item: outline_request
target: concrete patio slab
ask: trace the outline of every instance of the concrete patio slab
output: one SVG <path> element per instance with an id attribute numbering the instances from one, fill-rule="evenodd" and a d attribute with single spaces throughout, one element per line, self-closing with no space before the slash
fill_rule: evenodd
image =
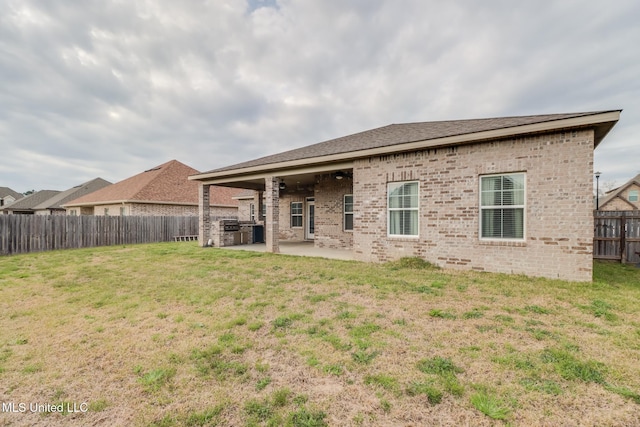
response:
<path id="1" fill-rule="evenodd" d="M 354 259 L 352 251 L 348 250 L 321 248 L 315 247 L 312 241 L 296 242 L 289 242 L 279 241 L 280 254 L 300 256 L 319 257 L 331 259 L 348 260 L 352 260 Z M 230 246 L 223 247 L 222 249 L 238 250 L 242 250 L 258 252 L 266 252 L 266 244 L 260 243 L 253 244 Z"/>

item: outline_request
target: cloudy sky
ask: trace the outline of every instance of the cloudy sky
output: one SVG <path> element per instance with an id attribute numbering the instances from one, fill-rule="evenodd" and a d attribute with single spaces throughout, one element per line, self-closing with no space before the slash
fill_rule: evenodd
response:
<path id="1" fill-rule="evenodd" d="M 63 190 L 99 176 L 116 182 L 174 158 L 203 171 L 393 123 L 623 109 L 621 120 L 596 151 L 594 168 L 602 172 L 601 182 L 623 182 L 640 172 L 640 5 L 637 0 L 480 1 L 382 0 L 156 0 L 93 0 L 53 2 L 49 0 L 1 0 L 0 7 L 0 183 L 17 191 L 48 189 Z"/>

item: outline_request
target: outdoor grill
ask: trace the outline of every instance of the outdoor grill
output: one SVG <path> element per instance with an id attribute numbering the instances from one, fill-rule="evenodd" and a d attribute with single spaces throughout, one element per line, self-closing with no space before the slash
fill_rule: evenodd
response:
<path id="1" fill-rule="evenodd" d="M 226 231 L 231 232 L 239 231 L 240 227 L 239 226 L 239 222 L 236 220 L 226 220 L 222 221 L 223 231 L 228 232 Z"/>

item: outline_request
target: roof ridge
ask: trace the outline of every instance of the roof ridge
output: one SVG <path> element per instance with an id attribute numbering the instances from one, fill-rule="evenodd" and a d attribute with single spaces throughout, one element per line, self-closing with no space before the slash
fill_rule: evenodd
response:
<path id="1" fill-rule="evenodd" d="M 130 200 L 145 200 L 140 196 L 145 194 L 154 183 L 162 179 L 172 171 L 178 169 L 176 168 L 186 169 L 193 171 L 197 174 L 199 171 L 175 159 L 173 159 L 162 164 L 141 173 L 140 175 L 144 173 L 157 172 L 146 184 L 140 187 L 139 191 L 133 194 Z"/>
<path id="2" fill-rule="evenodd" d="M 553 127 L 551 123 L 582 119 L 590 116 L 609 115 L 616 112 L 618 117 L 621 110 L 602 110 L 602 111 L 529 115 L 487 118 L 403 123 L 387 125 L 335 138 L 238 163 L 199 174 L 196 179 L 202 179 L 204 175 L 222 173 L 233 170 L 253 168 L 265 168 L 269 165 L 282 164 L 289 162 L 303 162 L 308 159 L 326 158 L 330 156 L 345 156 L 349 153 L 364 153 L 373 150 L 386 150 L 408 144 L 457 138 L 468 140 L 465 136 L 486 135 L 491 132 L 504 134 L 503 130 L 514 129 L 515 134 L 524 129 L 540 129 L 546 125 Z M 601 126 L 600 134 L 596 136 L 596 147 L 599 142 L 613 125 Z M 619 119 L 607 118 L 607 123 L 615 123 Z"/>
<path id="3" fill-rule="evenodd" d="M 475 118 L 443 120 L 408 122 L 394 123 L 391 125 L 400 125 L 423 124 L 429 123 L 433 124 L 438 123 L 445 123 L 479 121 L 501 120 L 508 119 L 516 119 L 542 117 L 556 117 L 556 119 L 566 118 L 568 116 L 579 117 L 617 111 L 621 112 L 621 109 L 615 109 L 611 110 L 604 110 L 585 112 L 563 113 L 533 114 L 527 114 L 507 116 L 499 116 Z"/>
<path id="4" fill-rule="evenodd" d="M 137 200 L 137 198 L 149 185 L 155 181 L 161 176 L 166 173 L 169 167 L 178 160 L 172 159 L 160 165 L 153 167 L 131 177 L 130 178 L 142 175 L 148 173 L 157 172 L 153 177 L 138 189 L 130 198 L 130 200 Z"/>

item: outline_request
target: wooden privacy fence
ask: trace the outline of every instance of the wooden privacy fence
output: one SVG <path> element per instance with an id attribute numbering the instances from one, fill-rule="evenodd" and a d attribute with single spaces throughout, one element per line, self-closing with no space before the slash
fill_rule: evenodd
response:
<path id="1" fill-rule="evenodd" d="M 4 255 L 52 250 L 127 244 L 165 242 L 174 240 L 174 236 L 198 235 L 198 217 L 139 216 L 76 216 L 0 215 L 0 255 Z"/>
<path id="2" fill-rule="evenodd" d="M 636 211 L 596 211 L 594 215 L 594 245 L 593 258 L 600 259 L 616 260 L 624 263 L 640 263 L 640 212 Z"/>

